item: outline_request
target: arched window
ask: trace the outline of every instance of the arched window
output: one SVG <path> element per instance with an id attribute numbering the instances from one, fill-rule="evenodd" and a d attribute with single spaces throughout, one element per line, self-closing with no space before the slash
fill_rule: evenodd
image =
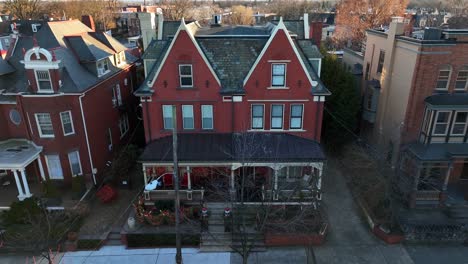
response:
<path id="1" fill-rule="evenodd" d="M 441 91 L 447 91 L 450 80 L 451 70 L 452 69 L 450 65 L 443 65 L 439 67 L 439 72 L 436 84 L 436 88 L 434 89 Z"/>
<path id="2" fill-rule="evenodd" d="M 468 65 L 467 65 L 465 66 L 464 66 L 459 70 L 455 84 L 455 90 L 458 91 L 465 91 L 468 87 Z"/>

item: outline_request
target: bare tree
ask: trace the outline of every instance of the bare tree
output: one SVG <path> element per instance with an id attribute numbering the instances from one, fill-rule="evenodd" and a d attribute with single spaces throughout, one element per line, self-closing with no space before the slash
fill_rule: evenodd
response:
<path id="1" fill-rule="evenodd" d="M 225 224 L 231 235 L 231 242 L 225 245 L 241 256 L 243 263 L 247 263 L 249 257 L 253 250 L 259 246 L 258 241 L 263 239 L 264 232 L 273 232 L 285 234 L 298 233 L 302 234 L 316 232 L 321 228 L 324 221 L 318 198 L 320 194 L 317 183 L 319 175 L 313 174 L 313 170 L 309 170 L 307 177 L 298 178 L 293 182 L 288 182 L 278 175 L 283 171 L 279 159 L 273 158 L 275 170 L 268 167 L 255 168 L 256 159 L 272 153 L 279 153 L 279 146 L 268 147 L 257 134 L 253 133 L 234 134 L 232 142 L 237 161 L 241 166 L 235 172 L 235 193 L 225 185 L 215 184 L 208 187 L 216 196 L 217 200 L 230 204 L 232 209 L 232 214 Z M 217 170 L 216 174 L 221 175 L 228 183 L 231 178 L 230 171 L 224 170 Z M 216 234 L 209 230 L 205 231 L 216 240 Z M 305 173 L 301 167 L 301 176 Z M 280 178 L 276 183 L 273 178 Z"/>
<path id="2" fill-rule="evenodd" d="M 456 16 L 460 16 L 468 13 L 468 0 L 447 0 L 447 2 L 446 7 Z"/>
<path id="3" fill-rule="evenodd" d="M 337 4 L 336 27 L 336 31 L 334 35 L 335 41 L 339 44 L 343 44 L 348 41 L 352 41 L 355 44 L 360 45 L 365 38 L 365 30 L 387 25 L 390 21 L 392 16 L 402 16 L 409 0 L 342 0 Z"/>
<path id="4" fill-rule="evenodd" d="M 190 14 L 193 4 L 191 0 L 164 0 L 161 5 L 165 18 L 169 20 L 181 20 L 182 18 L 191 19 Z"/>
<path id="5" fill-rule="evenodd" d="M 253 17 L 253 10 L 251 7 L 247 7 L 242 5 L 235 5 L 237 6 L 233 6 L 231 10 L 232 12 L 230 19 L 231 24 L 236 25 L 248 25 L 252 24 L 254 20 Z"/>
<path id="6" fill-rule="evenodd" d="M 283 17 L 283 19 L 298 19 L 304 15 L 302 14 L 316 11 L 322 11 L 322 6 L 320 2 L 308 1 L 301 1 L 278 0 L 271 3 L 270 8 L 270 12 L 276 13 L 278 17 Z"/>
<path id="7" fill-rule="evenodd" d="M 4 9 L 11 15 L 15 18 L 22 20 L 37 19 L 41 18 L 42 14 L 42 0 L 6 0 L 4 3 Z"/>

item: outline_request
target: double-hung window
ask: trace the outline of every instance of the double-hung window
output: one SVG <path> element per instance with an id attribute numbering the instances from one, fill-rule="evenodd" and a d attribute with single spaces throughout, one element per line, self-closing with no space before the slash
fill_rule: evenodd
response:
<path id="1" fill-rule="evenodd" d="M 35 115 L 36 123 L 38 128 L 39 134 L 41 138 L 47 138 L 54 137 L 54 132 L 51 117 L 49 113 L 38 113 L 36 114 Z"/>
<path id="2" fill-rule="evenodd" d="M 163 120 L 163 125 L 165 130 L 173 129 L 173 106 L 171 105 L 164 105 L 162 106 Z"/>
<path id="3" fill-rule="evenodd" d="M 458 91 L 465 91 L 468 87 L 468 66 L 463 66 L 458 73 L 457 78 L 455 84 L 455 90 Z"/>
<path id="4" fill-rule="evenodd" d="M 283 105 L 273 104 L 271 110 L 271 129 L 283 129 L 283 110 L 284 106 Z"/>
<path id="5" fill-rule="evenodd" d="M 439 72 L 436 84 L 436 90 L 443 91 L 447 91 L 451 72 L 451 66 L 449 65 L 444 65 L 439 68 Z"/>
<path id="6" fill-rule="evenodd" d="M 192 65 L 190 64 L 182 64 L 180 65 L 179 66 L 180 85 L 182 88 L 193 87 L 193 82 Z"/>
<path id="7" fill-rule="evenodd" d="M 35 72 L 38 88 L 38 92 L 41 92 L 52 93 L 53 91 L 51 83 L 50 75 L 48 70 L 36 70 Z"/>
<path id="8" fill-rule="evenodd" d="M 448 131 L 451 114 L 451 112 L 449 111 L 438 111 L 436 115 L 435 122 L 432 134 L 436 136 L 444 136 L 446 135 Z"/>
<path id="9" fill-rule="evenodd" d="M 129 123 L 128 114 L 124 113 L 120 118 L 119 123 L 120 134 L 120 138 L 124 137 L 127 132 L 128 132 L 129 128 Z"/>
<path id="10" fill-rule="evenodd" d="M 64 136 L 66 136 L 71 135 L 75 133 L 73 123 L 71 112 L 72 111 L 64 111 L 66 112 L 61 112 L 60 114 Z"/>
<path id="11" fill-rule="evenodd" d="M 381 50 L 380 49 L 378 64 L 377 69 L 377 73 L 382 73 L 383 69 L 384 62 L 385 58 L 385 51 Z"/>
<path id="12" fill-rule="evenodd" d="M 456 112 L 454 119 L 454 120 L 451 131 L 451 135 L 462 136 L 464 136 L 466 132 L 468 117 L 468 112 Z"/>
<path id="13" fill-rule="evenodd" d="M 202 122 L 202 129 L 209 130 L 214 128 L 213 121 L 213 106 L 211 105 L 203 105 L 201 106 Z"/>
<path id="14" fill-rule="evenodd" d="M 272 65 L 272 87 L 285 87 L 286 71 L 286 64 L 282 63 L 275 63 L 273 64 Z"/>
<path id="15" fill-rule="evenodd" d="M 69 153 L 68 152 L 68 157 L 72 174 L 72 176 L 82 175 L 82 170 L 79 153 L 78 151 L 74 151 Z"/>
<path id="16" fill-rule="evenodd" d="M 112 89 L 112 100 L 113 106 L 118 106 L 122 105 L 122 99 L 120 87 L 120 84 L 116 84 Z"/>
<path id="17" fill-rule="evenodd" d="M 294 104 L 292 105 L 291 106 L 291 110 L 290 125 L 290 129 L 302 129 L 303 117 L 303 105 L 301 104 Z"/>
<path id="18" fill-rule="evenodd" d="M 182 105 L 182 109 L 183 125 L 183 129 L 190 130 L 190 129 L 194 129 L 194 120 L 193 105 Z"/>
<path id="19" fill-rule="evenodd" d="M 252 125 L 252 129 L 263 129 L 264 127 L 264 105 L 259 104 L 255 104 L 253 105 L 252 106 L 252 114 L 251 112 L 252 118 L 252 122 L 251 120 Z"/>
<path id="20" fill-rule="evenodd" d="M 103 59 L 97 62 L 97 69 L 98 77 L 99 77 L 109 72 L 109 68 L 107 59 Z"/>

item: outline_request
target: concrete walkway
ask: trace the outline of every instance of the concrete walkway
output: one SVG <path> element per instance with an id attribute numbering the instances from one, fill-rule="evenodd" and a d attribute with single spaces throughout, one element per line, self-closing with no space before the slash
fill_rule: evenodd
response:
<path id="1" fill-rule="evenodd" d="M 170 264 L 175 263 L 175 258 L 176 248 L 134 249 L 126 250 L 124 246 L 106 246 L 97 251 L 82 251 L 65 253 L 60 262 L 60 264 L 102 264 L 106 263 L 131 264 Z M 199 253 L 197 249 L 189 248 L 185 248 L 182 250 L 183 260 L 183 264 L 196 264 L 200 263 L 213 264 L 230 264 L 230 253 Z"/>
<path id="2" fill-rule="evenodd" d="M 367 224 L 361 216 L 360 210 L 357 206 L 347 186 L 344 178 L 337 164 L 336 160 L 330 159 L 324 179 L 323 194 L 325 206 L 328 213 L 331 228 L 326 241 L 323 246 L 313 248 L 316 258 L 318 264 L 326 263 L 328 264 L 341 263 L 375 263 L 410 264 L 414 263 L 402 245 L 388 245 L 378 239 L 371 233 Z"/>

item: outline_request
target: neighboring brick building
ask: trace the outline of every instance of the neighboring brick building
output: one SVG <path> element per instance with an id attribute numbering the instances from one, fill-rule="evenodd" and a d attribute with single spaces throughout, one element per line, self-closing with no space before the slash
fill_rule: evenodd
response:
<path id="1" fill-rule="evenodd" d="M 468 29 L 445 29 L 431 28 L 412 33 L 423 38 L 404 36 L 404 24 L 395 18 L 387 32 L 368 30 L 366 48 L 364 59 L 364 78 L 367 82 L 364 88 L 363 118 L 366 122 L 364 129 L 370 138 L 379 148 L 387 153 L 387 158 L 399 170 L 401 189 L 407 196 L 410 207 L 439 206 L 465 204 L 468 197 L 468 110 L 467 82 L 468 78 Z"/>
<path id="2" fill-rule="evenodd" d="M 147 68 L 147 79 L 135 94 L 141 98 L 147 146 L 140 160 L 143 165 L 146 183 L 172 170 L 171 133 L 175 109 L 178 130 L 179 162 L 182 178 L 182 199 L 203 199 L 204 192 L 210 184 L 217 182 L 229 189 L 231 194 L 235 197 L 239 174 L 245 171 L 242 167 L 249 167 L 249 173 L 255 172 L 256 182 L 252 190 L 259 194 L 257 202 L 272 196 L 275 201 L 283 199 L 284 195 L 294 192 L 287 187 L 293 182 L 305 184 L 301 192 L 304 197 L 320 197 L 321 179 L 325 157 L 320 146 L 321 128 L 324 99 L 329 93 L 318 78 L 322 56 L 306 32 L 300 32 L 303 39 L 292 36 L 281 19 L 276 25 L 270 23 L 265 26 L 229 26 L 215 25 L 203 29 L 195 22 L 190 23 L 180 22 L 176 31 L 169 36 L 161 33 L 161 38 L 150 43 L 144 57 Z M 147 190 L 147 199 L 173 199 L 173 192 L 166 191 L 173 188 L 171 183 L 156 190 Z M 213 173 L 210 167 L 231 175 L 223 178 L 221 173 Z M 247 146 L 252 150 L 248 154 L 242 151 Z"/>
<path id="3" fill-rule="evenodd" d="M 77 20 L 50 22 L 22 21 L 17 23 L 11 41 L 11 45 L 5 60 L 0 60 L 0 172 L 9 177 L 8 182 L 16 182 L 20 199 L 31 196 L 30 185 L 49 179 L 69 185 L 75 175 L 84 175 L 89 186 L 98 182 L 100 173 L 105 167 L 106 162 L 112 159 L 113 153 L 126 139 L 135 124 L 134 109 L 136 99 L 132 94 L 136 80 L 135 73 L 135 58 L 126 52 L 126 48 L 108 35 L 93 31 L 92 19 L 88 19 L 89 27 Z"/>

